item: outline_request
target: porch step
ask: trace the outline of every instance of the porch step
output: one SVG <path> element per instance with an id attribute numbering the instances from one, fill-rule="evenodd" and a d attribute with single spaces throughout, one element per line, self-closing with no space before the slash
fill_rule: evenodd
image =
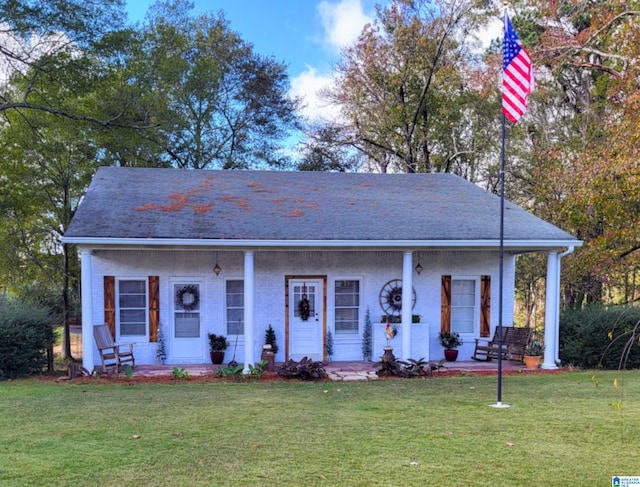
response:
<path id="1" fill-rule="evenodd" d="M 335 381 L 368 381 L 377 380 L 378 376 L 372 371 L 363 371 L 359 372 L 351 371 L 337 371 L 333 372 L 327 372 L 327 376 L 330 380 Z"/>

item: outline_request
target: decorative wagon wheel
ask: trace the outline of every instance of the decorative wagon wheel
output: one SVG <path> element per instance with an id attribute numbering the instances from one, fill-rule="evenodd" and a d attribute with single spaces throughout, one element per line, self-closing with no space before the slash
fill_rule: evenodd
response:
<path id="1" fill-rule="evenodd" d="M 388 315 L 399 315 L 402 310 L 402 279 L 394 279 L 386 283 L 382 288 L 379 295 L 379 302 L 383 311 Z M 416 302 L 416 294 L 415 289 L 412 289 L 412 310 Z"/>

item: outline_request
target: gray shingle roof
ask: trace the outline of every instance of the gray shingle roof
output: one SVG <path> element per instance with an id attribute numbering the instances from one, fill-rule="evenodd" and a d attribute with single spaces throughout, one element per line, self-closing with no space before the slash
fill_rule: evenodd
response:
<path id="1" fill-rule="evenodd" d="M 495 240 L 499 238 L 500 198 L 453 174 L 370 174 L 307 172 L 220 171 L 100 167 L 65 235 L 65 241 L 73 242 L 106 239 L 157 239 L 349 241 L 394 240 L 401 241 L 462 241 Z M 561 245 L 580 241 L 560 229 L 507 202 L 505 212 L 505 240 L 557 242 Z"/>

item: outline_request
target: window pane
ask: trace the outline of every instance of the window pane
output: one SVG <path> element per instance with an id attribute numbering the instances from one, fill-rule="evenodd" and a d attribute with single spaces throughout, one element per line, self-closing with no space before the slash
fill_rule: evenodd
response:
<path id="1" fill-rule="evenodd" d="M 358 317 L 358 312 L 357 308 L 343 308 L 341 309 L 336 309 L 336 321 L 357 321 Z"/>
<path id="2" fill-rule="evenodd" d="M 302 299 L 305 298 L 308 300 L 309 308 L 309 316 L 313 316 L 315 313 L 315 306 L 316 302 L 315 287 L 314 285 L 308 285 L 304 286 L 294 286 L 294 291 L 293 295 L 294 303 L 294 317 L 300 317 L 300 308 L 299 306 Z"/>
<path id="3" fill-rule="evenodd" d="M 120 307 L 145 307 L 146 295 L 132 295 L 120 294 L 119 299 L 119 303 Z"/>
<path id="4" fill-rule="evenodd" d="M 470 294 L 464 294 L 462 295 L 452 295 L 452 306 L 474 306 L 475 302 L 475 294 L 468 295 Z"/>
<path id="5" fill-rule="evenodd" d="M 200 337 L 200 323 L 199 314 L 187 313 L 182 314 L 180 313 L 176 313 L 175 320 L 175 338 L 196 338 Z"/>
<path id="6" fill-rule="evenodd" d="M 134 322 L 143 323 L 147 320 L 145 319 L 146 315 L 146 310 L 142 309 L 120 309 L 120 319 L 121 323 L 125 323 Z"/>
<path id="7" fill-rule="evenodd" d="M 336 334 L 354 334 L 358 333 L 358 322 L 357 321 L 353 322 L 336 322 L 335 326 L 336 328 Z"/>
<path id="8" fill-rule="evenodd" d="M 227 335 L 244 335 L 244 326 L 243 322 L 244 318 L 244 281 L 240 280 L 231 280 L 226 282 L 226 321 Z"/>
<path id="9" fill-rule="evenodd" d="M 243 335 L 244 333 L 244 326 L 242 322 L 227 322 L 227 334 L 230 335 Z"/>
<path id="10" fill-rule="evenodd" d="M 242 294 L 228 294 L 227 297 L 227 306 L 230 307 L 243 307 L 244 303 L 244 295 Z"/>
<path id="11" fill-rule="evenodd" d="M 199 284 L 176 284 L 174 287 L 174 302 L 176 311 L 181 311 L 196 312 L 200 310 L 201 302 L 200 288 Z"/>
<path id="12" fill-rule="evenodd" d="M 120 280 L 119 283 L 120 294 L 145 294 L 146 290 L 146 286 L 145 281 L 139 280 L 141 281 L 135 280 Z"/>
<path id="13" fill-rule="evenodd" d="M 120 336 L 144 336 L 146 333 L 146 323 L 120 323 Z"/>
<path id="14" fill-rule="evenodd" d="M 118 283 L 118 304 L 119 332 L 120 336 L 146 336 L 147 307 L 146 280 L 120 280 Z"/>
<path id="15" fill-rule="evenodd" d="M 359 306 L 359 295 L 347 294 L 336 294 L 335 298 L 336 306 Z"/>
<path id="16" fill-rule="evenodd" d="M 230 322 L 239 322 L 243 321 L 244 315 L 244 310 L 242 309 L 228 309 L 227 312 L 227 321 Z"/>
<path id="17" fill-rule="evenodd" d="M 360 302 L 359 287 L 359 281 L 351 280 L 342 280 L 335 283 L 335 317 L 334 321 L 336 334 L 357 334 L 359 331 L 359 306 Z"/>
<path id="18" fill-rule="evenodd" d="M 472 279 L 465 279 L 461 280 L 452 280 L 451 310 L 451 330 L 454 332 L 470 334 L 474 332 L 476 312 L 476 281 Z"/>
<path id="19" fill-rule="evenodd" d="M 241 280 L 231 280 L 226 282 L 227 289 L 227 293 L 237 293 L 242 294 L 244 291 L 244 282 Z"/>

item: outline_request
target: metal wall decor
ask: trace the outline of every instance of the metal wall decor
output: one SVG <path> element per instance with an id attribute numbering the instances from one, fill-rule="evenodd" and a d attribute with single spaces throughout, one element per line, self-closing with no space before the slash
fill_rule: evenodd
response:
<path id="1" fill-rule="evenodd" d="M 383 311 L 387 314 L 392 315 L 399 315 L 402 310 L 402 279 L 395 279 L 387 282 L 381 289 L 379 296 L 379 302 Z M 415 289 L 412 289 L 412 310 L 416 302 L 416 294 Z"/>

